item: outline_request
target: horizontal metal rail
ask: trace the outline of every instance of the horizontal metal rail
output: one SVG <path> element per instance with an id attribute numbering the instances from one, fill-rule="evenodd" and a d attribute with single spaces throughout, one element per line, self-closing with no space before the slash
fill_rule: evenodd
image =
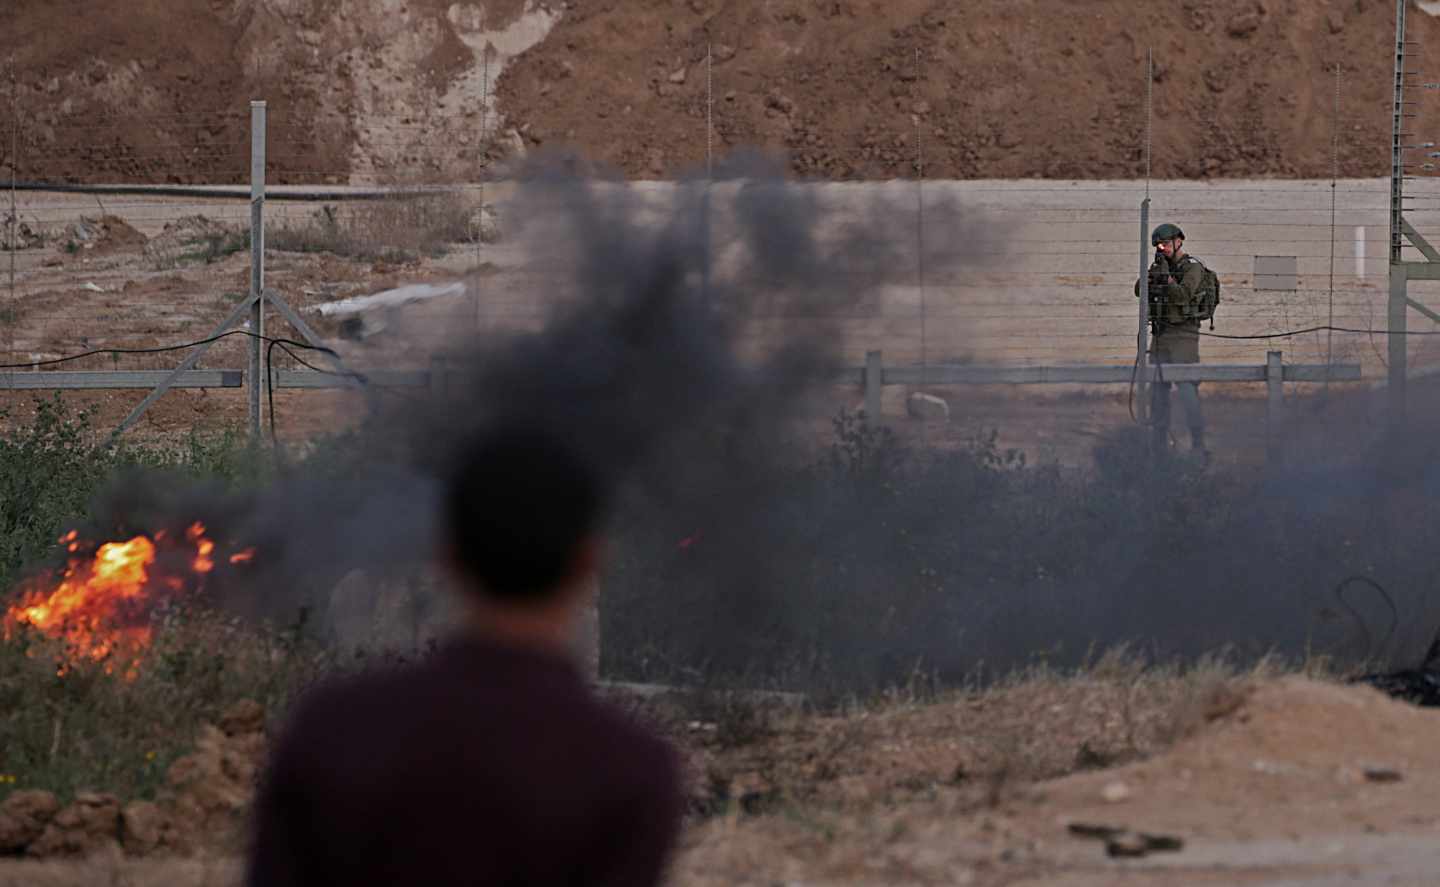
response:
<path id="1" fill-rule="evenodd" d="M 275 373 L 275 387 L 282 389 L 321 389 L 353 387 L 355 382 L 361 378 L 365 384 L 380 387 L 406 387 L 425 388 L 431 385 L 431 371 L 379 370 L 361 374 L 327 373 L 310 371 L 280 370 Z"/>
<path id="2" fill-rule="evenodd" d="M 882 385 L 1048 384 L 1072 383 L 1091 384 L 1129 384 L 1132 380 L 1139 382 L 1263 382 L 1268 380 L 1268 368 L 1265 364 L 1251 365 L 1184 364 L 1151 366 L 1139 369 L 1128 366 L 1032 366 L 1010 367 L 958 365 L 954 366 L 936 365 L 925 367 L 884 367 L 882 374 Z M 1282 380 L 1288 382 L 1360 381 L 1362 368 L 1357 364 L 1313 365 L 1282 365 Z M 858 384 L 863 378 L 863 370 L 845 370 L 845 378 Z"/>
<path id="3" fill-rule="evenodd" d="M 170 371 L 6 371 L 0 370 L 0 390 L 116 389 L 153 389 L 170 375 Z M 183 388 L 240 388 L 244 383 L 244 372 L 239 370 L 190 370 L 180 374 L 170 387 Z"/>
<path id="4" fill-rule="evenodd" d="M 1153 366 L 1138 370 L 1127 366 L 1023 366 L 1011 367 L 960 365 L 884 367 L 881 373 L 881 385 L 1123 384 L 1138 382 L 1269 382 L 1267 365 L 1226 365 L 1188 364 Z M 156 387 L 169 375 L 168 371 L 0 371 L 0 390 L 139 389 Z M 377 370 L 355 375 L 297 370 L 278 370 L 273 374 L 276 389 L 327 389 L 353 387 L 356 381 L 379 387 L 431 388 L 432 370 Z M 1359 364 L 1309 365 L 1282 365 L 1281 377 L 1284 382 L 1351 382 L 1363 379 Z M 190 370 L 179 375 L 172 388 L 239 388 L 245 384 L 244 370 Z M 867 377 L 864 367 L 839 369 L 827 377 L 835 385 L 863 385 Z"/>
<path id="5" fill-rule="evenodd" d="M 250 184 L 229 186 L 219 185 L 190 186 L 178 185 L 77 184 L 36 182 L 15 182 L 12 189 L 19 192 L 112 196 L 184 197 L 200 199 L 228 199 L 250 201 Z M 460 191 L 460 187 L 440 186 L 392 188 L 347 187 L 343 188 L 317 188 L 301 186 L 272 186 L 266 190 L 266 200 L 341 202 L 423 197 Z M 7 181 L 4 186 L 9 189 L 11 184 Z"/>

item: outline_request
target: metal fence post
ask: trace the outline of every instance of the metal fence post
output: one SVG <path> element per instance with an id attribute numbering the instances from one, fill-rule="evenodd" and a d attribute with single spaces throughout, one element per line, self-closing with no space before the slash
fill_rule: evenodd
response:
<path id="1" fill-rule="evenodd" d="M 16 191 L 19 161 L 20 131 L 19 90 L 12 57 L 8 72 L 10 89 L 10 112 L 12 119 L 9 166 L 10 174 L 9 266 L 8 270 L 9 296 L 9 308 L 13 309 L 17 306 L 16 263 L 16 254 L 18 250 L 18 205 Z M 15 345 L 16 324 L 12 318 L 4 324 L 8 331 L 6 352 L 9 356 L 9 362 L 13 362 L 16 356 Z"/>
<path id="2" fill-rule="evenodd" d="M 1281 461 L 1281 429 L 1283 422 L 1283 367 L 1282 352 L 1270 350 L 1267 354 L 1266 374 L 1267 396 L 1266 427 L 1266 446 L 1267 466 L 1278 467 Z"/>
<path id="3" fill-rule="evenodd" d="M 1392 167 L 1390 181 L 1389 272 L 1388 326 L 1389 330 L 1388 399 L 1388 424 L 1391 432 L 1398 432 L 1405 423 L 1407 344 L 1405 333 L 1406 327 L 1408 270 L 1403 263 L 1405 156 L 1406 140 L 1415 135 L 1404 131 L 1407 103 L 1404 98 L 1407 72 L 1405 63 L 1406 43 L 1406 15 L 1408 0 L 1396 0 L 1396 25 L 1392 120 Z"/>
<path id="4" fill-rule="evenodd" d="M 1146 371 L 1148 366 L 1149 304 L 1149 219 L 1150 199 L 1147 195 L 1140 205 L 1140 256 L 1136 369 L 1137 387 L 1137 414 L 1142 421 L 1148 419 L 1148 387 Z"/>
<path id="5" fill-rule="evenodd" d="M 265 371 L 263 356 L 264 316 L 264 208 L 266 152 L 266 101 L 251 101 L 251 260 L 250 293 L 254 300 L 250 315 L 249 375 L 249 417 L 252 437 L 258 439 L 261 432 L 262 417 L 261 394 Z"/>
<path id="6" fill-rule="evenodd" d="M 1401 262 L 1391 260 L 1389 271 L 1389 293 L 1387 317 L 1388 335 L 1388 421 L 1390 430 L 1395 433 L 1402 429 L 1406 420 L 1407 348 L 1408 268 Z"/>
<path id="7" fill-rule="evenodd" d="M 868 423 L 878 427 L 881 423 L 881 399 L 883 380 L 882 352 L 878 350 L 867 351 L 864 375 L 864 409 Z"/>
<path id="8" fill-rule="evenodd" d="M 711 49 L 707 44 L 706 70 L 706 175 L 701 196 L 700 224 L 701 253 L 699 258 L 701 263 L 701 305 L 706 311 L 710 308 L 712 273 L 712 213 L 711 200 L 714 181 L 713 174 L 713 60 Z"/>

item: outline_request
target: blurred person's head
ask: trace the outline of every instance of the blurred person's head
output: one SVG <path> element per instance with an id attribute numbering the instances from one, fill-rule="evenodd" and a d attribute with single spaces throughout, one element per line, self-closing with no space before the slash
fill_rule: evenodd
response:
<path id="1" fill-rule="evenodd" d="M 501 429 L 479 436 L 462 454 L 445 496 L 448 557 L 481 632 L 524 643 L 550 646 L 567 644 L 599 566 L 598 530 L 605 500 L 600 480 L 576 451 L 553 435 L 525 429 Z"/>

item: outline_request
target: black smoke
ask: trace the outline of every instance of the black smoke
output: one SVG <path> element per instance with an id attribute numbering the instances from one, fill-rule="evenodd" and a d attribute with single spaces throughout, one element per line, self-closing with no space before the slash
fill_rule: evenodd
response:
<path id="1" fill-rule="evenodd" d="M 572 177 L 556 164 L 532 167 L 501 209 L 508 243 L 537 268 L 540 284 L 497 296 L 543 307 L 543 321 L 528 331 L 455 333 L 450 342 L 451 385 L 443 394 L 387 393 L 360 429 L 290 462 L 275 481 L 243 494 L 129 479 L 98 507 L 101 522 L 196 514 L 215 524 L 218 535 L 256 545 L 261 556 L 223 590 L 227 607 L 276 618 L 304 602 L 323 612 L 330 588 L 352 570 L 395 582 L 434 561 L 439 491 L 459 449 L 480 430 L 511 425 L 544 428 L 574 445 L 606 479 L 613 496 L 603 610 L 605 667 L 615 676 L 672 680 L 724 679 L 863 689 L 927 674 L 953 679 L 1035 661 L 1074 665 L 1105 645 L 1125 642 L 1160 659 L 1228 649 L 1249 660 L 1268 654 L 1402 657 L 1427 640 L 1440 488 L 1424 433 L 1388 446 L 1353 417 L 1370 411 L 1367 395 L 1351 395 L 1294 429 L 1284 470 L 1210 469 L 1147 454 L 1139 428 L 1107 431 L 1088 468 L 1025 464 L 983 435 L 963 446 L 927 447 L 842 413 L 817 429 L 812 404 L 837 402 L 829 371 L 859 361 L 840 321 L 880 305 L 879 290 L 916 264 L 914 193 L 905 185 L 842 214 L 826 201 L 838 186 L 797 185 L 748 160 L 710 183 L 692 182 L 654 188 Z M 1004 230 L 960 204 L 927 201 L 925 265 L 936 275 L 981 262 L 967 244 L 1004 242 Z M 963 393 L 950 390 L 954 424 L 967 423 Z M 1391 632 L 1388 598 L 1402 623 Z"/>

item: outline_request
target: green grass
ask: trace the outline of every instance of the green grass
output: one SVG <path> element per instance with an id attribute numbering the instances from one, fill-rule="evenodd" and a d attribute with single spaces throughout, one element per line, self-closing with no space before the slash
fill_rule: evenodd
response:
<path id="1" fill-rule="evenodd" d="M 65 799 L 80 791 L 105 791 L 127 799 L 152 799 L 172 761 L 192 750 L 202 724 L 215 722 L 228 707 L 244 698 L 262 703 L 268 712 L 282 713 L 292 697 L 333 666 L 331 654 L 291 632 L 253 628 L 210 613 L 172 613 L 158 629 L 152 645 L 132 674 L 122 662 L 76 662 L 58 642 L 19 630 L 0 641 L 0 709 L 8 713 L 0 722 L 0 768 L 5 790 L 46 789 Z"/>
<path id="2" fill-rule="evenodd" d="M 55 539 L 84 517 L 93 498 L 117 472 L 139 469 L 164 469 L 194 478 L 208 478 L 231 486 L 260 483 L 272 469 L 264 453 L 251 449 L 241 436 L 232 432 L 210 435 L 193 433 L 173 447 L 119 445 L 108 447 L 104 436 L 92 427 L 90 414 L 69 408 L 58 392 L 49 398 L 37 398 L 34 420 L 0 433 L 0 590 L 12 586 L 26 565 L 36 563 L 53 551 Z M 0 423 L 8 418 L 1 412 Z"/>

